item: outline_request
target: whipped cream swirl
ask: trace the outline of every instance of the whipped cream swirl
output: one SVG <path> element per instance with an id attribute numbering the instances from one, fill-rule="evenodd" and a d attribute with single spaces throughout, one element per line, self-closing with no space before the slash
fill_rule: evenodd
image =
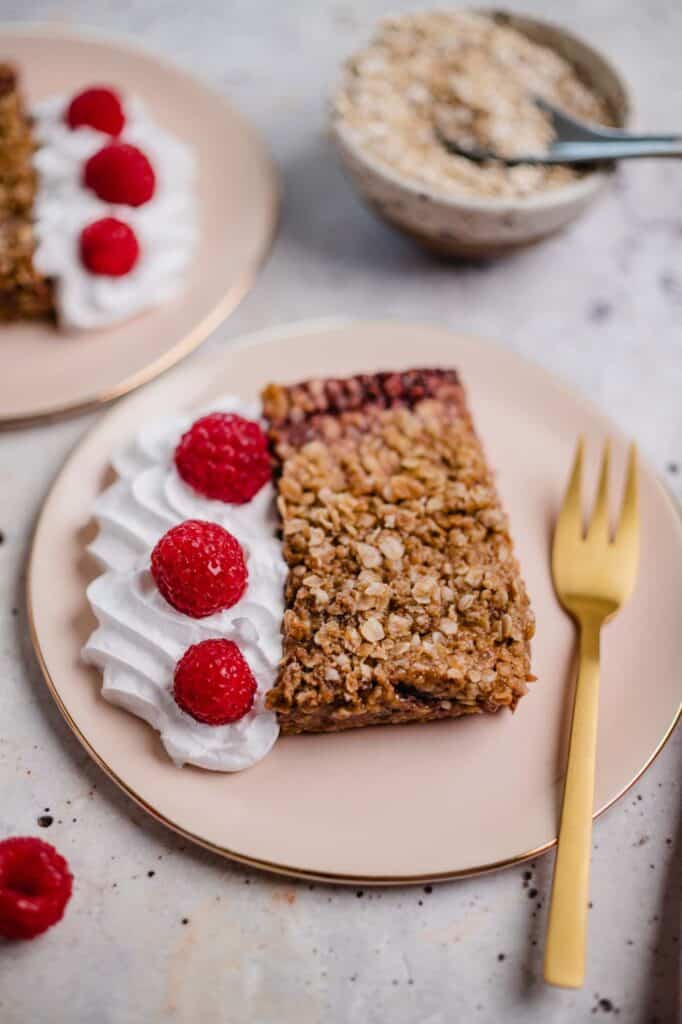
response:
<path id="1" fill-rule="evenodd" d="M 237 771 L 251 766 L 267 754 L 279 734 L 276 716 L 264 708 L 264 696 L 274 683 L 281 654 L 281 624 L 284 611 L 283 591 L 287 570 L 275 532 L 277 525 L 274 486 L 268 482 L 249 503 L 239 506 L 206 499 L 189 488 L 178 475 L 172 457 L 179 438 L 197 417 L 175 416 L 147 426 L 112 461 L 120 478 L 99 496 L 93 509 L 100 531 L 89 549 L 105 571 L 88 588 L 88 598 L 99 623 L 83 650 L 83 658 L 103 671 L 102 696 L 144 719 L 159 732 L 166 751 L 178 765 L 187 763 L 218 771 Z M 208 519 L 227 528 L 242 543 L 249 574 L 247 589 L 242 599 L 229 609 L 203 619 L 193 619 L 173 609 L 158 592 L 148 567 L 151 548 L 169 528 L 188 518 Z M 171 695 L 175 666 L 189 646 L 208 638 L 225 638 L 237 643 L 258 684 L 254 707 L 237 723 L 213 727 L 196 721 L 180 709 Z M 229 396 L 203 411 L 235 412 L 251 419 L 259 419 L 258 407 Z"/>
<path id="2" fill-rule="evenodd" d="M 104 327 L 171 300 L 183 290 L 198 238 L 198 216 L 196 196 L 196 163 L 192 149 L 157 126 L 138 99 L 131 98 L 124 105 L 126 123 L 118 141 L 138 146 L 148 157 L 156 174 L 155 195 L 140 207 L 105 203 L 81 183 L 85 162 L 101 148 L 113 141 L 109 135 L 86 126 L 72 130 L 63 119 L 71 97 L 57 96 L 37 104 L 32 111 L 38 147 L 33 160 L 38 173 L 38 189 L 34 207 L 34 227 L 37 243 L 33 261 L 39 272 L 55 281 L 55 299 L 59 324 L 68 330 Z M 129 223 L 140 243 L 140 256 L 134 268 L 126 275 L 115 277 L 92 274 L 82 265 L 79 250 L 80 231 L 93 221 L 109 215 Z"/>

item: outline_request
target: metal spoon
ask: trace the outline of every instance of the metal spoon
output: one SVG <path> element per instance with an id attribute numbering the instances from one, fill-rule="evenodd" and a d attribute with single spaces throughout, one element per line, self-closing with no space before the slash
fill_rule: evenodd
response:
<path id="1" fill-rule="evenodd" d="M 463 146 L 444 134 L 440 126 L 436 124 L 436 132 L 441 142 L 449 152 L 477 161 L 496 160 L 511 166 L 519 164 L 536 164 L 543 165 L 590 162 L 608 160 L 647 157 L 682 157 L 682 135 L 664 134 L 632 134 L 609 128 L 589 124 L 576 120 L 559 110 L 543 99 L 536 97 L 533 102 L 550 117 L 555 135 L 555 139 L 544 152 L 506 157 L 485 149 Z"/>

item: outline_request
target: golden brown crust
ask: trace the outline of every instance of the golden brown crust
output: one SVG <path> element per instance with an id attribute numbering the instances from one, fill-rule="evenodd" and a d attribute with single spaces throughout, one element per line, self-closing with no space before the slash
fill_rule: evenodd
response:
<path id="1" fill-rule="evenodd" d="M 284 732 L 329 731 L 384 722 L 423 721 L 515 706 L 531 678 L 529 652 L 533 619 L 493 480 L 472 424 L 459 380 L 454 371 L 420 370 L 339 381 L 311 382 L 288 389 L 271 384 L 262 395 L 279 474 L 279 508 L 282 520 L 284 555 L 289 566 L 283 633 L 283 658 L 277 683 L 267 698 Z"/>
<path id="2" fill-rule="evenodd" d="M 52 290 L 50 284 L 33 266 L 33 256 L 35 244 L 31 220 L 37 184 L 36 173 L 33 164 L 34 143 L 30 121 L 25 112 L 19 89 L 16 70 L 10 64 L 0 64 L 0 321 L 49 316 L 53 313 Z"/>

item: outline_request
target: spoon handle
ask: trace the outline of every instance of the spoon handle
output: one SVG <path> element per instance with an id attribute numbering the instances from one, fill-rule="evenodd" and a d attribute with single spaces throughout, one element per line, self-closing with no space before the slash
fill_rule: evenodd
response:
<path id="1" fill-rule="evenodd" d="M 589 142 L 554 142 L 546 153 L 539 155 L 532 155 L 517 158 L 514 162 L 540 164 L 573 163 L 652 157 L 682 157 L 682 139 L 656 141 L 635 139 L 608 140 Z"/>

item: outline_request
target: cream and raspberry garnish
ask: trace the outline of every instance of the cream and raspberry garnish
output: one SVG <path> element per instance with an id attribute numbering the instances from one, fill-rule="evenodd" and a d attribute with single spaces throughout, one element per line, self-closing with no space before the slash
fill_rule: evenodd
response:
<path id="1" fill-rule="evenodd" d="M 184 287 L 198 235 L 194 157 L 189 148 L 158 127 L 137 99 L 110 86 L 96 84 L 68 97 L 54 97 L 39 104 L 33 111 L 38 148 L 34 159 L 38 175 L 38 192 L 35 205 L 36 268 L 54 282 L 58 320 L 63 327 L 82 329 L 108 325 L 169 300 Z"/>
<path id="2" fill-rule="evenodd" d="M 151 574 L 162 596 L 178 611 L 193 618 L 204 618 L 232 607 L 242 598 L 247 585 L 248 575 L 242 547 L 233 535 L 216 523 L 187 520 L 170 530 L 160 539 L 151 554 Z M 175 453 L 175 464 L 185 481 L 209 497 L 241 504 L 250 500 L 271 477 L 271 469 L 265 436 L 260 426 L 237 415 L 216 413 L 196 421 L 182 437 Z M 251 709 L 257 688 L 248 664 L 233 641 L 217 638 L 201 641 L 187 650 L 175 668 L 173 695 L 180 709 L 206 725 L 223 725 L 237 722 Z"/>
<path id="3" fill-rule="evenodd" d="M 263 706 L 265 695 L 274 683 L 281 654 L 281 627 L 286 569 L 276 534 L 277 520 L 267 440 L 258 421 L 258 408 L 229 398 L 195 421 L 172 418 L 149 426 L 113 461 L 121 478 L 98 499 L 95 512 L 101 531 L 91 549 L 107 570 L 88 587 L 89 601 L 100 624 L 83 651 L 85 659 L 103 669 L 103 697 L 144 718 L 159 731 L 164 746 L 176 764 L 189 763 L 220 771 L 238 771 L 255 763 L 268 753 L 278 734 L 277 718 Z"/>
<path id="4" fill-rule="evenodd" d="M 156 179 L 152 165 L 143 151 L 134 146 L 118 142 L 105 144 L 83 164 L 82 183 L 104 202 L 138 207 L 151 200 L 154 194 Z M 82 229 L 80 237 L 80 253 L 83 264 L 91 273 L 113 276 L 121 276 L 131 271 L 139 256 L 139 243 L 134 231 L 125 221 L 110 216 L 90 223 Z M 125 127 L 125 119 L 120 98 L 114 90 L 106 87 L 94 87 L 77 94 L 70 103 L 64 119 L 71 130 L 89 127 L 112 136 L 119 136 Z"/>

